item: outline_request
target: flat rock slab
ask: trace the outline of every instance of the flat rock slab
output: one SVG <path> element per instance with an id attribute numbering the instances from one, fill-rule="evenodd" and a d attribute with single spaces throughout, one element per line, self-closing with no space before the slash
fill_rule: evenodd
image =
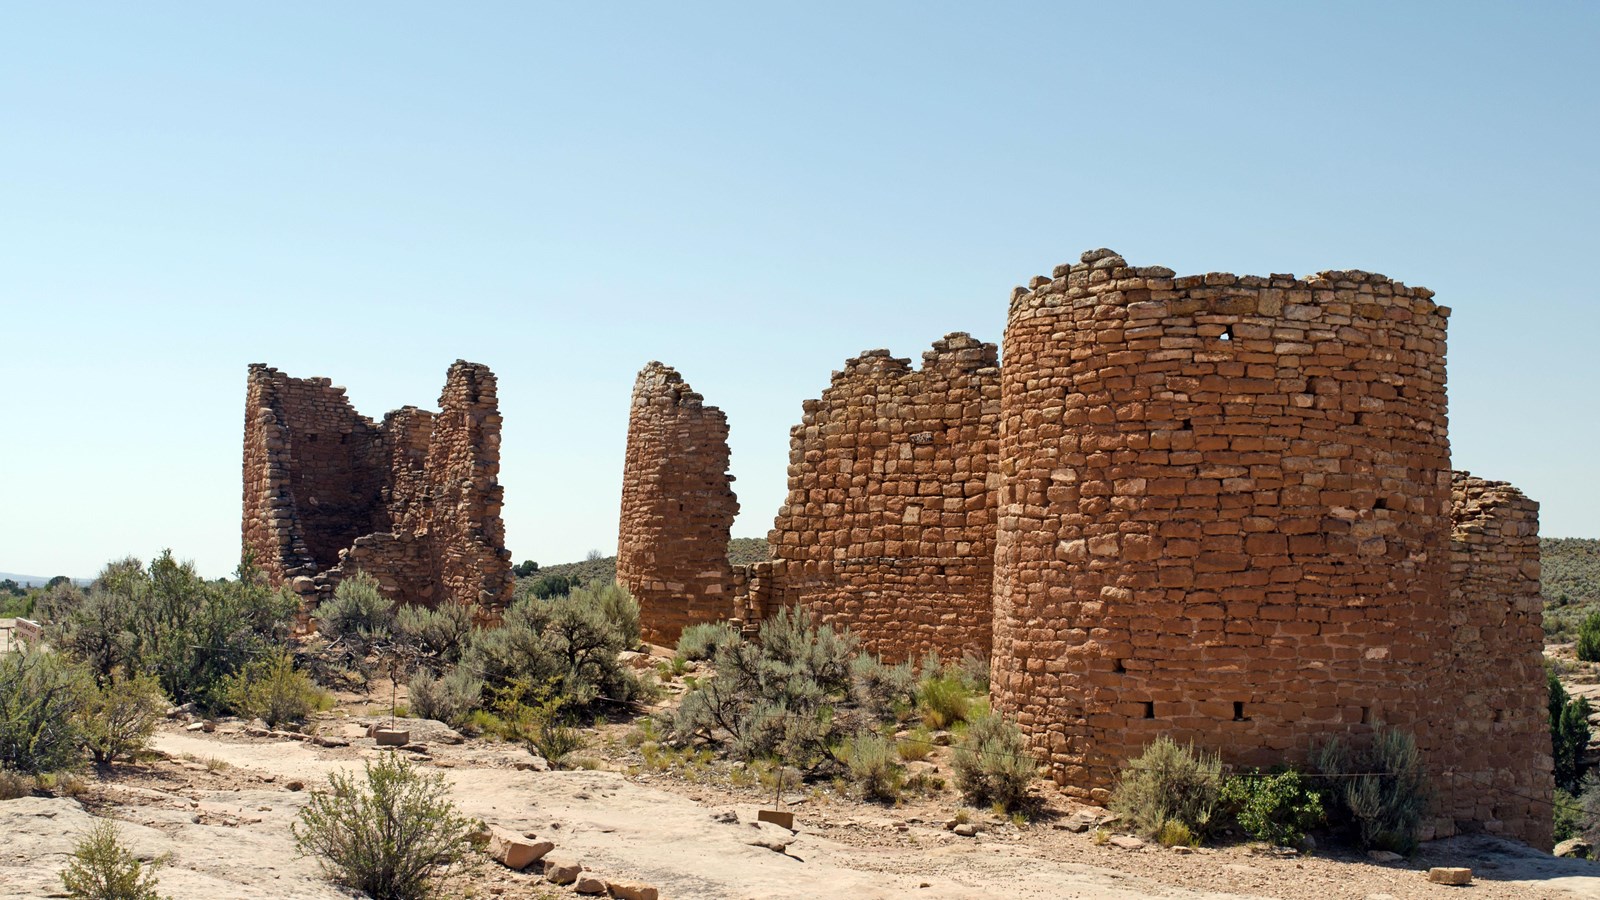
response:
<path id="1" fill-rule="evenodd" d="M 1428 871 L 1428 880 L 1432 883 L 1461 886 L 1470 885 L 1472 881 L 1472 870 L 1468 868 L 1456 867 L 1434 867 Z"/>

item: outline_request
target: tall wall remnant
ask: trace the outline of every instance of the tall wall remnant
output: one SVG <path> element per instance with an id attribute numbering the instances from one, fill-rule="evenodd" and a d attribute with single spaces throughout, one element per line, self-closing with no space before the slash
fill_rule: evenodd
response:
<path id="1" fill-rule="evenodd" d="M 389 413 L 380 425 L 355 411 L 341 389 L 326 378 L 297 379 L 262 364 L 251 364 L 248 375 L 243 468 L 243 544 L 274 583 L 288 582 L 311 604 L 327 596 L 342 577 L 360 569 L 376 578 L 387 597 L 432 607 L 443 603 L 478 604 L 491 614 L 509 603 L 512 583 L 501 512 L 503 488 L 498 484 L 500 428 L 495 378 L 486 366 L 458 360 L 450 369 L 437 414 L 410 406 Z"/>
<path id="2" fill-rule="evenodd" d="M 826 622 L 848 625 L 871 651 L 893 660 L 912 659 L 934 649 L 949 660 L 967 653 L 986 659 L 990 650 L 994 525 L 992 495 L 1000 387 L 996 345 L 954 332 L 933 344 L 919 370 L 885 350 L 868 351 L 847 362 L 818 400 L 805 401 L 803 421 L 792 430 L 788 496 L 769 535 L 774 560 L 755 567 L 754 618 L 779 605 L 806 607 Z"/>
<path id="3" fill-rule="evenodd" d="M 1487 573 L 1470 600 L 1466 581 L 1452 582 L 1451 477 L 1446 433 L 1445 332 L 1448 310 L 1431 302 L 1432 292 L 1359 271 L 1326 272 L 1304 279 L 1213 274 L 1177 278 L 1169 268 L 1133 268 L 1112 251 L 1100 249 L 1013 292 L 1001 388 L 999 527 L 996 543 L 994 693 L 997 706 L 1015 717 L 1060 784 L 1086 799 L 1105 800 L 1118 768 L 1159 734 L 1217 749 L 1235 764 L 1304 763 L 1313 744 L 1337 734 L 1362 735 L 1381 721 L 1415 733 L 1441 792 L 1434 833 L 1451 833 L 1456 816 L 1533 841 L 1548 840 L 1548 819 L 1492 818 L 1478 795 L 1496 778 L 1549 789 L 1549 768 L 1536 753 L 1519 758 L 1458 753 L 1455 722 L 1470 684 L 1439 665 L 1465 624 L 1494 616 L 1483 598 L 1518 609 L 1517 630 L 1491 651 L 1522 666 L 1538 646 L 1538 611 L 1517 598 L 1527 585 Z M 1543 706 L 1519 695 L 1503 735 L 1523 740 Z M 1512 572 L 1521 561 L 1520 535 L 1495 548 Z M 1517 530 L 1532 525 L 1512 503 L 1505 512 Z M 1497 776 L 1498 763 L 1521 771 Z"/>
<path id="4" fill-rule="evenodd" d="M 1498 830 L 1545 848 L 1553 842 L 1553 782 L 1544 667 L 1538 505 L 1507 483 L 1482 480 L 1462 471 L 1453 473 L 1449 604 L 1445 623 L 1448 631 L 1435 665 L 1444 685 L 1438 719 L 1443 731 L 1437 765 L 1451 789 L 1442 793 L 1439 814 L 1448 821 L 1499 823 Z"/>
<path id="5" fill-rule="evenodd" d="M 616 576 L 639 601 L 642 633 L 648 641 L 673 645 L 684 627 L 696 623 L 726 620 L 733 615 L 734 576 L 726 555 L 731 527 L 739 507 L 727 473 L 730 456 L 726 416 L 716 406 L 707 406 L 674 369 L 653 360 L 640 371 L 633 390 L 624 476 Z"/>

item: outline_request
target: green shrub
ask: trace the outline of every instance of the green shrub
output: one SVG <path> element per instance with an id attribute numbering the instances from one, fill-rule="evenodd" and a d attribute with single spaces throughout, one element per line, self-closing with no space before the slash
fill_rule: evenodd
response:
<path id="1" fill-rule="evenodd" d="M 383 596 L 375 579 L 366 573 L 359 571 L 341 580 L 335 589 L 333 598 L 319 605 L 314 614 L 319 633 L 331 641 L 342 640 L 348 643 L 352 642 L 364 648 L 378 642 L 388 640 L 393 634 L 396 618 L 395 603 Z"/>
<path id="2" fill-rule="evenodd" d="M 1365 745 L 1358 748 L 1336 737 L 1314 753 L 1316 768 L 1323 774 L 1373 773 L 1324 779 L 1335 823 L 1352 826 L 1361 848 L 1409 853 L 1416 848 L 1420 822 L 1429 800 L 1429 789 L 1420 754 L 1410 734 L 1380 725 Z"/>
<path id="3" fill-rule="evenodd" d="M 523 596 L 507 609 L 500 628 L 475 632 L 463 659 L 463 666 L 481 675 L 488 689 L 500 691 L 521 684 L 531 692 L 518 702 L 541 702 L 549 697 L 559 698 L 566 709 L 583 709 L 608 700 L 627 702 L 639 696 L 644 689 L 635 676 L 618 662 L 617 654 L 627 646 L 626 636 L 606 615 L 604 597 L 592 592 L 578 592 L 546 602 Z"/>
<path id="4" fill-rule="evenodd" d="M 908 715 L 916 700 L 917 683 L 913 668 L 909 662 L 893 666 L 885 665 L 878 657 L 862 653 L 853 660 L 851 666 L 851 696 L 856 704 L 875 718 L 887 720 Z"/>
<path id="5" fill-rule="evenodd" d="M 714 658 L 715 674 L 686 694 L 673 720 L 674 734 L 681 740 L 698 740 L 716 744 L 727 742 L 737 757 L 748 760 L 779 755 L 795 766 L 809 767 L 838 762 L 832 750 L 860 724 L 870 724 L 870 718 L 855 708 L 850 699 L 852 663 L 857 649 L 854 636 L 814 622 L 808 611 L 785 608 L 763 621 L 756 644 L 738 638 L 720 648 Z"/>
<path id="6" fill-rule="evenodd" d="M 1557 843 L 1579 835 L 1585 825 L 1585 818 L 1580 799 L 1562 788 L 1557 787 L 1554 794 L 1553 821 L 1554 839 Z"/>
<path id="7" fill-rule="evenodd" d="M 579 583 L 577 579 L 561 575 L 545 575 L 534 582 L 529 591 L 534 598 L 542 600 L 547 600 L 568 595 Z"/>
<path id="8" fill-rule="evenodd" d="M 683 630 L 677 644 L 677 655 L 687 660 L 708 660 L 713 658 L 717 650 L 737 637 L 737 633 L 730 624 L 722 622 L 693 624 Z"/>
<path id="9" fill-rule="evenodd" d="M 68 895 L 75 900 L 161 900 L 154 866 L 146 867 L 127 849 L 121 845 L 117 828 L 110 820 L 100 820 L 77 842 L 67 868 L 59 875 Z"/>
<path id="10" fill-rule="evenodd" d="M 481 702 L 484 682 L 462 666 L 452 670 L 441 678 L 425 668 L 411 678 L 408 689 L 411 710 L 420 717 L 440 721 L 454 726 L 462 722 Z"/>
<path id="11" fill-rule="evenodd" d="M 1593 610 L 1582 621 L 1579 627 L 1576 644 L 1576 653 L 1579 660 L 1590 662 L 1600 661 L 1600 610 Z"/>
<path id="12" fill-rule="evenodd" d="M 300 852 L 316 857 L 326 873 L 337 883 L 362 892 L 377 900 L 420 900 L 435 896 L 439 882 L 469 857 L 471 824 L 449 800 L 449 787 L 440 773 L 426 774 L 397 755 L 387 754 L 375 763 L 366 764 L 364 784 L 345 772 L 330 774 L 331 791 L 314 793 L 292 828 Z"/>
<path id="13" fill-rule="evenodd" d="M 1588 719 L 1591 709 L 1586 697 L 1570 698 L 1553 669 L 1547 672 L 1549 723 L 1552 745 L 1553 765 L 1556 785 L 1570 792 L 1579 792 L 1583 774 L 1582 759 L 1590 734 Z"/>
<path id="14" fill-rule="evenodd" d="M 1224 779 L 1221 792 L 1221 804 L 1246 833 L 1254 839 L 1268 842 L 1276 846 L 1296 846 L 1304 840 L 1306 832 L 1326 821 L 1322 797 L 1297 770 L 1288 769 L 1264 773 L 1258 771 L 1230 776 Z"/>
<path id="15" fill-rule="evenodd" d="M 146 568 L 134 558 L 108 564 L 82 601 L 48 631 L 52 645 L 84 661 L 103 685 L 115 675 L 131 678 L 144 673 L 156 677 L 164 693 L 176 703 L 194 702 L 211 709 L 219 705 L 222 681 L 244 667 L 256 654 L 283 646 L 299 609 L 299 599 L 289 592 L 270 588 L 261 573 L 246 558 L 232 580 L 206 581 L 195 572 L 191 563 L 178 563 L 167 550 Z"/>
<path id="16" fill-rule="evenodd" d="M 27 774 L 36 774 L 72 768 L 80 764 L 81 714 L 93 692 L 93 686 L 83 669 L 63 656 L 32 648 L 0 655 L 0 768 Z"/>
<path id="17" fill-rule="evenodd" d="M 1154 835 L 1155 840 L 1164 847 L 1187 846 L 1191 847 L 1198 846 L 1199 840 L 1192 830 L 1184 823 L 1176 819 L 1170 819 L 1163 822 L 1157 829 Z"/>
<path id="18" fill-rule="evenodd" d="M 967 802 L 977 805 L 998 805 L 1009 811 L 1023 805 L 1037 765 L 1017 727 L 997 713 L 986 713 L 974 717 L 952 757 L 955 784 Z"/>
<path id="19" fill-rule="evenodd" d="M 409 604 L 401 607 L 395 616 L 392 628 L 395 639 L 424 667 L 437 671 L 458 662 L 472 634 L 475 619 L 479 612 L 479 607 L 447 603 L 435 609 Z"/>
<path id="20" fill-rule="evenodd" d="M 910 731 L 904 739 L 899 740 L 896 744 L 897 755 L 903 760 L 908 761 L 921 760 L 930 755 L 934 746 L 932 733 L 924 726 L 920 725 Z"/>
<path id="21" fill-rule="evenodd" d="M 895 754 L 886 739 L 875 732 L 864 731 L 845 741 L 840 753 L 845 762 L 851 781 L 870 800 L 893 801 L 899 798 L 904 781 L 904 770 L 895 760 Z"/>
<path id="22" fill-rule="evenodd" d="M 603 618 L 615 628 L 622 639 L 624 649 L 633 649 L 639 646 L 641 639 L 640 611 L 637 601 L 623 585 L 613 580 L 602 585 L 574 588 L 569 595 L 576 603 L 597 607 Z"/>
<path id="23" fill-rule="evenodd" d="M 971 690 L 959 673 L 942 672 L 931 675 L 925 673 L 917 691 L 918 702 L 924 724 L 933 729 L 945 729 L 958 722 L 966 721 L 970 713 L 973 697 Z"/>
<path id="24" fill-rule="evenodd" d="M 146 747 L 170 704 L 155 679 L 142 674 L 132 679 L 118 679 L 101 686 L 89 684 L 78 727 L 84 743 L 97 766 L 109 766 L 118 760 L 128 758 Z"/>
<path id="25" fill-rule="evenodd" d="M 303 672 L 296 669 L 292 655 L 286 650 L 263 657 L 228 679 L 225 693 L 229 707 L 245 717 L 260 718 L 271 728 L 286 723 L 302 723 L 326 703 L 326 694 Z"/>
<path id="26" fill-rule="evenodd" d="M 1110 808 L 1136 831 L 1154 837 L 1168 821 L 1182 822 L 1197 839 L 1204 839 L 1213 828 L 1223 782 L 1219 757 L 1175 742 L 1164 734 L 1147 746 L 1141 755 L 1129 761 L 1121 772 L 1110 801 Z"/>

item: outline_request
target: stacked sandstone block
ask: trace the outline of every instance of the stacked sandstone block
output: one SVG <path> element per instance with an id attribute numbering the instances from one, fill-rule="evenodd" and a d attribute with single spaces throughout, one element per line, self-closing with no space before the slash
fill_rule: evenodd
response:
<path id="1" fill-rule="evenodd" d="M 638 373 L 632 397 L 620 519 L 617 576 L 639 601 L 642 633 L 647 641 L 672 645 L 687 625 L 730 619 L 734 614 L 734 575 L 726 557 L 731 528 L 739 507 L 727 471 L 730 457 L 726 416 L 716 407 L 706 406 L 675 369 L 653 361 Z"/>
<path id="2" fill-rule="evenodd" d="M 1435 665 L 1454 633 L 1449 606 L 1451 480 L 1446 432 L 1445 332 L 1448 310 L 1431 302 L 1431 292 L 1360 271 L 1257 277 L 1217 273 L 1179 278 L 1163 267 L 1132 267 L 1110 250 L 1100 250 L 1014 291 L 1005 342 L 995 585 L 994 698 L 1017 720 L 1060 784 L 1077 795 L 1104 801 L 1119 766 L 1160 733 L 1220 750 L 1234 764 L 1304 763 L 1313 744 L 1338 734 L 1361 735 L 1381 721 L 1412 730 L 1434 768 L 1453 756 L 1445 714 L 1460 716 L 1464 685 Z M 1443 783 L 1442 810 L 1458 808 L 1466 785 Z M 1519 763 L 1534 774 L 1538 757 Z"/>
<path id="3" fill-rule="evenodd" d="M 1453 476 L 1449 606 L 1445 614 L 1448 630 L 1435 662 L 1438 684 L 1436 719 L 1442 732 L 1436 757 L 1436 780 L 1443 783 L 1436 826 L 1438 833 L 1448 833 L 1454 822 L 1478 823 L 1491 833 L 1507 834 L 1545 848 L 1552 843 L 1553 778 L 1542 649 L 1543 639 L 1537 504 L 1510 485 L 1456 472 Z"/>
<path id="4" fill-rule="evenodd" d="M 948 660 L 969 653 L 986 659 L 991 642 L 996 427 L 1001 404 L 996 346 L 955 332 L 934 344 L 917 371 L 885 350 L 871 350 L 848 361 L 819 399 L 805 402 L 802 422 L 792 430 L 788 496 L 768 537 L 774 557 L 770 567 L 754 572 L 756 596 L 748 616 L 778 605 L 807 607 L 825 621 L 850 626 L 870 651 L 897 661 L 936 650 Z"/>
<path id="5" fill-rule="evenodd" d="M 296 379 L 260 364 L 251 366 L 248 381 L 244 452 L 244 543 L 273 582 L 287 581 L 311 604 L 327 596 L 342 577 L 361 569 L 376 578 L 386 595 L 400 601 L 433 606 L 441 603 L 480 604 L 491 614 L 510 601 L 512 581 L 500 515 L 502 489 L 497 481 L 500 425 L 493 376 L 485 366 L 459 361 L 449 371 L 438 416 L 409 407 L 389 414 L 380 426 L 355 411 L 340 389 L 324 378 Z"/>

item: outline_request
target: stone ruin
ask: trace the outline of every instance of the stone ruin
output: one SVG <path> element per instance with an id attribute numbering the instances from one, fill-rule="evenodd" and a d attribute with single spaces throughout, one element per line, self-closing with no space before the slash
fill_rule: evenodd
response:
<path id="1" fill-rule="evenodd" d="M 777 607 L 797 604 L 862 635 L 865 647 L 897 661 L 934 649 L 947 659 L 969 653 L 990 658 L 994 705 L 1016 721 L 1055 781 L 1073 797 L 1104 803 L 1120 767 L 1159 734 L 1220 751 L 1230 765 L 1308 764 L 1312 747 L 1332 737 L 1368 735 L 1380 722 L 1412 732 L 1425 757 L 1436 795 L 1425 838 L 1481 829 L 1549 847 L 1553 782 L 1542 661 L 1537 505 L 1510 486 L 1450 470 L 1444 361 L 1448 312 L 1427 291 L 1357 270 L 1260 277 L 1130 266 L 1111 250 L 1095 250 L 1013 291 L 1001 365 L 992 346 L 957 333 L 935 344 L 920 371 L 880 350 L 851 359 L 792 431 L 788 497 L 769 536 L 773 561 L 741 568 L 706 550 L 725 539 L 732 512 L 725 419 L 717 411 L 714 428 L 663 428 L 639 409 L 674 409 L 682 384 L 640 373 L 628 450 L 627 477 L 682 467 L 699 488 L 663 498 L 664 480 L 625 487 L 622 539 L 631 563 L 618 574 L 640 597 L 645 628 L 672 635 L 690 621 L 732 620 L 750 627 Z M 692 536 L 673 534 L 673 499 Z M 699 576 L 693 597 L 669 587 Z"/>
<path id="2" fill-rule="evenodd" d="M 260 363 L 249 366 L 243 456 L 243 545 L 273 583 L 289 583 L 310 610 L 330 595 L 341 578 L 360 570 L 374 577 L 383 593 L 398 602 L 434 607 L 444 604 L 476 605 L 490 618 L 510 602 L 513 583 L 500 515 L 504 492 L 498 481 L 501 420 L 498 410 L 495 377 L 486 366 L 458 360 L 449 370 L 437 413 L 408 406 L 387 414 L 380 424 L 360 414 L 327 378 L 296 379 Z"/>
<path id="3" fill-rule="evenodd" d="M 732 568 L 727 557 L 730 530 L 739 508 L 727 472 L 729 458 L 727 417 L 714 406 L 707 406 L 674 369 L 652 361 L 640 372 L 633 391 L 616 565 L 618 578 L 651 613 L 640 621 L 645 640 L 674 645 L 682 629 L 689 624 L 727 619 L 733 596 Z"/>

